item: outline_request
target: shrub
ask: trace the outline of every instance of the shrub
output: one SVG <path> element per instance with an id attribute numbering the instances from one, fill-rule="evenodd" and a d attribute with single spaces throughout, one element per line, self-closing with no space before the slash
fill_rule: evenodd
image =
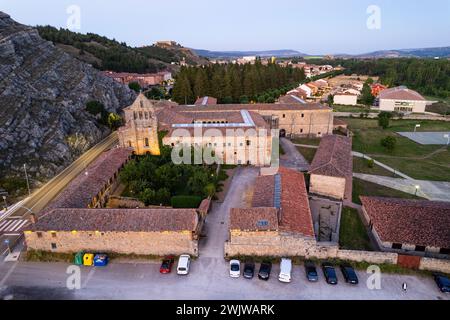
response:
<path id="1" fill-rule="evenodd" d="M 134 82 L 132 82 L 128 84 L 129 88 L 138 93 L 139 91 L 140 93 L 141 87 L 139 84 L 140 83 Z"/>
<path id="2" fill-rule="evenodd" d="M 397 141 L 395 137 L 389 136 L 388 137 L 381 139 L 380 144 L 384 147 L 389 151 L 393 151 L 395 148 Z"/>
<path id="3" fill-rule="evenodd" d="M 87 111 L 93 115 L 97 115 L 106 111 L 104 106 L 101 102 L 97 101 L 89 101 L 86 105 L 86 111 Z"/>
<path id="4" fill-rule="evenodd" d="M 173 208 L 198 208 L 202 200 L 202 198 L 198 196 L 175 196 L 171 198 L 171 204 Z"/>
<path id="5" fill-rule="evenodd" d="M 367 164 L 369 168 L 374 168 L 375 163 L 373 159 L 368 159 Z"/>

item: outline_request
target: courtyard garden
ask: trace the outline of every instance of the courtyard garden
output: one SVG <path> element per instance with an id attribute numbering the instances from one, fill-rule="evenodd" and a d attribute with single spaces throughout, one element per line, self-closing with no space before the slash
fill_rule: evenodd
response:
<path id="1" fill-rule="evenodd" d="M 125 197 L 137 198 L 147 206 L 155 205 L 170 206 L 177 208 L 197 208 L 203 199 L 214 195 L 221 190 L 223 181 L 227 179 L 227 175 L 222 167 L 217 174 L 217 165 L 190 165 L 186 164 L 176 165 L 172 162 L 171 155 L 171 148 L 164 146 L 161 151 L 161 156 L 137 156 L 124 167 L 120 174 L 121 183 L 125 186 L 124 190 L 121 195 Z"/>
<path id="2" fill-rule="evenodd" d="M 363 223 L 357 210 L 349 207 L 343 207 L 341 215 L 341 221 L 339 239 L 339 244 L 342 249 L 349 250 L 359 250 L 372 251 L 373 249 L 368 235 L 365 227 Z"/>

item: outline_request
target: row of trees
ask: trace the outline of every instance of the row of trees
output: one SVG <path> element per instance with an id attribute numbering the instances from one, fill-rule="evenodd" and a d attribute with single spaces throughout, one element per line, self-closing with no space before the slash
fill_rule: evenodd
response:
<path id="1" fill-rule="evenodd" d="M 318 63 L 325 62 L 334 65 L 341 65 L 346 68 L 345 72 L 347 75 L 356 74 L 362 74 L 372 76 L 379 76 L 382 83 L 391 87 L 394 86 L 405 85 L 412 89 L 416 90 L 422 94 L 444 98 L 450 96 L 450 61 L 446 59 L 437 60 L 433 59 L 403 58 L 395 59 L 347 59 L 325 60 L 309 61 L 312 63 Z"/>
<path id="2" fill-rule="evenodd" d="M 176 59 L 173 53 L 169 50 L 155 47 L 135 48 L 129 47 L 126 43 L 113 40 L 91 33 L 84 34 L 73 32 L 67 29 L 59 29 L 49 26 L 38 26 L 37 28 L 41 37 L 56 44 L 70 45 L 80 50 L 80 55 L 84 55 L 87 51 L 102 62 L 100 63 L 94 62 L 94 67 L 103 70 L 110 70 L 120 72 L 153 73 L 165 69 L 164 64 L 155 62 L 155 60 L 170 62 Z"/>
<path id="3" fill-rule="evenodd" d="M 251 101 L 264 102 L 273 102 L 280 96 L 296 86 L 306 78 L 302 69 L 286 68 L 273 64 L 263 65 L 259 59 L 255 64 L 247 64 L 243 65 L 233 64 L 228 64 L 222 65 L 216 64 L 204 67 L 183 67 L 177 75 L 175 84 L 173 90 L 173 99 L 180 104 L 193 103 L 198 97 L 205 96 L 217 97 L 220 103 L 250 103 Z"/>

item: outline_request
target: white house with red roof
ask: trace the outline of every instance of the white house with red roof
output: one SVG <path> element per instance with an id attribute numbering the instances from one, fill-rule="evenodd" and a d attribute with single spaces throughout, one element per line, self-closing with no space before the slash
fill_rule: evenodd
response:
<path id="1" fill-rule="evenodd" d="M 403 86 L 384 90 L 380 92 L 379 97 L 379 101 L 380 111 L 386 111 L 393 112 L 393 111 L 405 113 L 424 113 L 427 103 L 426 99 L 421 95 L 417 92 L 409 89 Z"/>

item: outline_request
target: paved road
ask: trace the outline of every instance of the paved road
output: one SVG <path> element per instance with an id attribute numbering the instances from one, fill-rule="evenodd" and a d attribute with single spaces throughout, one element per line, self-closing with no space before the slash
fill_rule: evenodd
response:
<path id="1" fill-rule="evenodd" d="M 80 290 L 68 290 L 66 284 L 68 277 L 67 270 L 68 264 L 60 263 L 16 263 L 0 264 L 0 299 L 127 299 L 162 300 L 166 299 L 187 300 L 211 300 L 215 299 L 234 300 L 246 299 L 267 300 L 276 299 L 295 300 L 317 300 L 338 299 L 373 300 L 377 299 L 398 300 L 449 300 L 450 296 L 439 292 L 431 277 L 424 277 L 400 275 L 381 275 L 381 290 L 369 290 L 366 284 L 369 275 L 364 271 L 357 271 L 360 281 L 359 286 L 352 286 L 345 283 L 341 274 L 338 270 L 339 285 L 335 286 L 327 285 L 321 272 L 319 271 L 320 282 L 316 283 L 307 282 L 303 266 L 296 265 L 293 269 L 293 282 L 289 284 L 280 283 L 277 279 L 280 265 L 274 265 L 270 280 L 265 282 L 258 279 L 248 280 L 241 278 L 232 280 L 228 275 L 228 265 L 226 261 L 209 257 L 204 257 L 192 262 L 191 273 L 187 276 L 178 276 L 174 273 L 167 275 L 159 275 L 159 263 L 131 263 L 123 264 L 113 263 L 104 268 L 81 267 Z M 406 293 L 400 288 L 405 281 L 409 285 Z M 257 271 L 260 264 L 256 264 Z"/>
<path id="2" fill-rule="evenodd" d="M 309 164 L 293 143 L 289 140 L 285 138 L 280 138 L 280 143 L 285 153 L 284 155 L 280 155 L 280 165 L 286 167 L 296 169 L 300 171 L 308 171 L 310 166 Z"/>
<path id="3" fill-rule="evenodd" d="M 12 244 L 17 237 L 19 228 L 26 225 L 29 214 L 29 212 L 26 208 L 30 209 L 32 212 L 37 213 L 41 210 L 64 189 L 64 187 L 78 175 L 94 160 L 103 152 L 117 145 L 118 141 L 117 134 L 114 132 L 109 136 L 86 152 L 60 173 L 43 186 L 37 190 L 29 197 L 23 201 L 22 206 L 16 208 L 8 213 L 8 217 L 0 220 L 0 254 L 4 253 L 7 249 L 4 239 L 9 239 Z"/>

